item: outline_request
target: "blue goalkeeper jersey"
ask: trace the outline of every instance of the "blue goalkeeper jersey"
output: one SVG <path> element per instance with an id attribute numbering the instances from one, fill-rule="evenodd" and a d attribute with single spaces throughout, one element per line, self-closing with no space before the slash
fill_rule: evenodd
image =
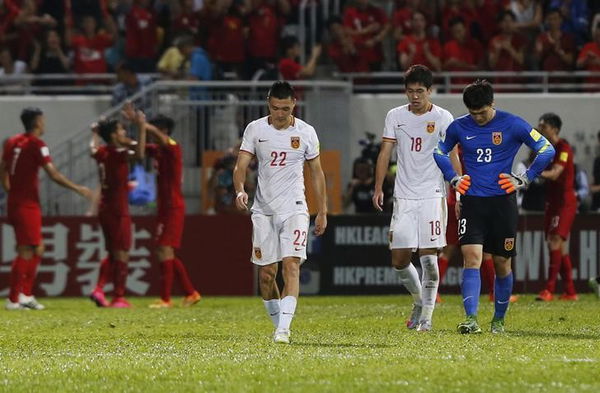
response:
<path id="1" fill-rule="evenodd" d="M 550 142 L 524 120 L 519 117 L 504 111 L 496 110 L 494 118 L 483 126 L 478 125 L 469 114 L 460 117 L 453 121 L 447 129 L 445 140 L 439 142 L 438 146 L 434 153 L 434 159 L 444 174 L 444 178 L 449 181 L 456 175 L 448 155 L 458 142 L 462 146 L 465 174 L 470 175 L 472 184 L 466 195 L 486 197 L 507 194 L 498 183 L 500 173 L 511 173 L 513 161 L 521 145 L 525 144 L 537 153 L 537 157 L 525 173 L 529 182 L 536 178 L 551 162 L 555 152 Z"/>

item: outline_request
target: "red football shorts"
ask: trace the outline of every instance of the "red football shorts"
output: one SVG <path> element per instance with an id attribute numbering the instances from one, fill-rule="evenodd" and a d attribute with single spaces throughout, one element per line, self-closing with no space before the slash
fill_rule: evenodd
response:
<path id="1" fill-rule="evenodd" d="M 547 205 L 544 220 L 545 236 L 554 235 L 559 235 L 562 239 L 567 240 L 569 236 L 576 213 L 576 205 L 567 204 L 567 205 L 558 206 L 555 208 Z"/>
<path id="2" fill-rule="evenodd" d="M 458 232 L 458 221 L 456 217 L 455 210 L 455 204 L 448 203 L 447 208 L 447 215 L 448 215 L 446 231 L 446 243 L 449 245 L 459 245 Z"/>
<path id="3" fill-rule="evenodd" d="M 101 209 L 98 215 L 105 241 L 105 247 L 108 252 L 117 251 L 128 251 L 131 247 L 132 240 L 131 227 L 131 217 L 128 215 L 118 215 L 110 212 L 104 211 Z"/>
<path id="4" fill-rule="evenodd" d="M 155 233 L 155 241 L 158 246 L 167 246 L 175 248 L 179 248 L 181 244 L 181 240 L 183 232 L 185 213 L 185 208 L 172 208 L 158 213 L 157 222 Z"/>
<path id="5" fill-rule="evenodd" d="M 42 226 L 42 216 L 40 207 L 35 205 L 31 206 L 8 205 L 8 221 L 13 227 L 15 232 L 16 242 L 18 246 L 39 246 L 42 242 L 41 228 Z"/>

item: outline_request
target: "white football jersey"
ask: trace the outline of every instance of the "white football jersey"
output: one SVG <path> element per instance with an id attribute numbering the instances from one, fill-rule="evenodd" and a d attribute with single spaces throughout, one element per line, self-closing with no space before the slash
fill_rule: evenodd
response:
<path id="1" fill-rule="evenodd" d="M 286 129 L 278 130 L 271 125 L 268 116 L 249 123 L 245 130 L 240 150 L 256 155 L 258 162 L 258 185 L 252 208 L 252 212 L 268 215 L 289 213 L 299 211 L 307 211 L 305 194 L 303 170 L 305 161 L 313 159 L 319 156 L 319 142 L 315 129 L 304 121 L 294 117 L 291 126 Z"/>
<path id="2" fill-rule="evenodd" d="M 433 151 L 437 146 L 440 139 L 444 140 L 447 128 L 453 120 L 453 116 L 445 109 L 432 104 L 431 109 L 422 115 L 416 115 L 411 112 L 408 104 L 390 110 L 386 117 L 383 135 L 384 140 L 396 142 L 397 156 L 397 168 L 394 191 L 394 197 L 406 199 L 423 199 L 445 196 L 445 186 L 442 172 L 435 163 L 433 156 Z"/>

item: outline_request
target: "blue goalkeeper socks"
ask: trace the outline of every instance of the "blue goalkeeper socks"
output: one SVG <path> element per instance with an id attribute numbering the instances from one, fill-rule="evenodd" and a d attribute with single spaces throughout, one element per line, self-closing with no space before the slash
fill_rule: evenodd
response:
<path id="1" fill-rule="evenodd" d="M 481 288 L 480 270 L 475 268 L 464 268 L 462 276 L 462 286 L 461 290 L 465 312 L 467 316 L 477 316 L 478 305 Z"/>
<path id="2" fill-rule="evenodd" d="M 513 283 L 513 275 L 512 271 L 505 277 L 501 278 L 496 275 L 495 284 L 495 308 L 494 319 L 500 319 L 504 318 L 510 302 L 510 298 L 512 293 Z"/>

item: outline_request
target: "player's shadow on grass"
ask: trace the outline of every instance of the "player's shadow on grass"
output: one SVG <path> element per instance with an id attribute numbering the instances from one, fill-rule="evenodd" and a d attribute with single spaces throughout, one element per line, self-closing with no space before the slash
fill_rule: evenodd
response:
<path id="1" fill-rule="evenodd" d="M 555 338 L 575 340 L 600 340 L 600 334 L 587 333 L 558 333 L 552 332 L 532 331 L 516 330 L 512 330 L 509 332 L 511 336 L 534 337 L 549 338 Z"/>
<path id="2" fill-rule="evenodd" d="M 295 346 L 318 347 L 341 348 L 391 348 L 395 345 L 380 344 L 358 343 L 327 343 L 305 342 L 300 342 L 294 341 L 293 344 Z"/>

